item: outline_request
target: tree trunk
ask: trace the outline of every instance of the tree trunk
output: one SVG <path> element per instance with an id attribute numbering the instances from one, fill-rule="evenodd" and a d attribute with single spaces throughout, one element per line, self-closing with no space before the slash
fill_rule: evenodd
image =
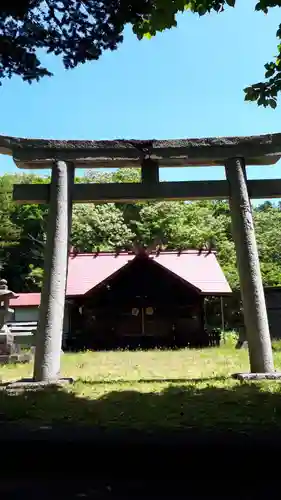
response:
<path id="1" fill-rule="evenodd" d="M 267 312 L 260 268 L 251 207 L 248 193 L 245 166 L 244 160 L 240 158 L 233 158 L 226 161 L 225 167 L 227 180 L 229 184 L 230 204 L 233 234 L 236 249 L 238 270 L 239 274 L 244 313 L 244 319 L 249 349 L 250 364 L 251 372 L 263 373 L 274 371 L 273 359 L 270 335 L 267 316 Z"/>

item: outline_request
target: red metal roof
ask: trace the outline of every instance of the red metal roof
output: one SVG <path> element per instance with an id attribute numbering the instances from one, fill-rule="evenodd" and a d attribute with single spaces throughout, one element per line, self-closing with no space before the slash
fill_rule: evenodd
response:
<path id="1" fill-rule="evenodd" d="M 221 295 L 231 293 L 231 290 L 216 257 L 215 253 L 192 251 L 176 252 L 162 252 L 158 255 L 152 253 L 149 258 L 168 270 L 178 277 L 196 287 L 202 294 L 211 295 Z M 124 267 L 135 258 L 135 254 L 121 253 L 117 255 L 114 253 L 101 253 L 99 254 L 79 254 L 70 256 L 69 261 L 67 288 L 66 296 L 70 297 L 83 295 L 91 290 Z M 40 293 L 23 293 L 10 302 L 12 307 L 28 307 L 40 305 Z"/>
<path id="2" fill-rule="evenodd" d="M 165 252 L 161 253 L 157 256 L 155 255 L 151 257 L 153 260 L 179 277 L 194 286 L 203 294 L 208 294 L 215 295 L 231 293 L 231 290 L 223 272 L 217 260 L 215 253 L 192 251 L 186 251 L 181 253 L 169 252 L 171 253 Z"/>
<path id="3" fill-rule="evenodd" d="M 159 254 L 152 254 L 148 257 L 183 280 L 194 286 L 203 294 L 224 294 L 231 293 L 231 290 L 216 257 L 215 253 L 192 251 L 180 252 L 162 252 Z M 67 290 L 67 295 L 72 296 L 83 295 L 114 274 L 130 262 L 135 258 L 135 254 L 121 253 L 118 255 L 111 253 L 101 253 L 96 256 L 95 254 L 78 254 L 70 257 L 69 264 Z"/>
<path id="4" fill-rule="evenodd" d="M 72 296 L 83 295 L 108 278 L 118 271 L 135 258 L 135 254 L 122 253 L 118 255 L 114 253 L 99 253 L 98 255 L 94 254 L 79 254 L 70 256 L 69 261 L 67 287 L 67 296 Z"/>
<path id="5" fill-rule="evenodd" d="M 36 307 L 40 305 L 41 294 L 39 293 L 19 293 L 21 294 L 17 294 L 17 298 L 10 299 L 10 303 L 11 307 Z"/>

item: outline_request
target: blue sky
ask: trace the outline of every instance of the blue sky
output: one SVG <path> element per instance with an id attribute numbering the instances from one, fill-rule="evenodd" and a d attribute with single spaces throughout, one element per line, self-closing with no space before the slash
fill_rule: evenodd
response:
<path id="1" fill-rule="evenodd" d="M 98 62 L 89 63 L 71 71 L 65 71 L 59 60 L 53 57 L 43 57 L 55 75 L 30 86 L 17 78 L 5 81 L 0 89 L 1 109 L 1 134 L 29 137 L 64 139 L 161 138 L 173 138 L 236 135 L 247 135 L 280 132 L 281 116 L 281 107 L 275 110 L 259 108 L 254 103 L 245 103 L 242 88 L 263 78 L 264 64 L 276 54 L 276 30 L 280 18 L 276 9 L 266 16 L 253 11 L 254 1 L 239 0 L 237 7 L 219 15 L 215 14 L 201 18 L 187 13 L 178 17 L 178 28 L 160 34 L 152 40 L 138 41 L 128 28 L 125 35 L 125 40 L 118 51 L 104 54 Z M 165 169 L 160 173 L 163 180 L 183 180 L 220 179 L 224 177 L 223 168 L 203 168 Z M 274 167 L 248 167 L 249 178 L 271 178 L 280 177 L 280 162 Z M 16 171 L 12 159 L 0 155 L 0 173 Z"/>

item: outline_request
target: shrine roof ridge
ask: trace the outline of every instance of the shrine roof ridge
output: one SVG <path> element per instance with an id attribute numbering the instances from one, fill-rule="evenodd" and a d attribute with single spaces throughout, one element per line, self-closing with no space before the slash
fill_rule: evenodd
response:
<path id="1" fill-rule="evenodd" d="M 226 159 L 232 157 L 244 157 L 247 164 L 259 165 L 274 164 L 281 158 L 281 133 L 252 136 L 218 137 L 200 138 L 188 138 L 164 140 L 160 139 L 141 140 L 129 139 L 103 140 L 68 140 L 36 139 L 15 137 L 0 135 L 0 154 L 12 155 L 19 168 L 50 168 L 55 160 L 62 160 L 74 162 L 76 167 L 92 164 L 93 167 L 117 167 L 140 166 L 142 161 L 149 157 L 156 160 L 163 167 L 196 165 L 223 165 Z"/>
<path id="2" fill-rule="evenodd" d="M 74 259 L 72 258 L 82 257 L 80 258 L 89 257 L 95 258 L 100 257 L 111 257 L 113 256 L 117 258 L 119 257 L 126 256 L 139 255 L 136 251 L 132 250 L 110 251 L 105 251 L 81 252 L 73 250 L 69 252 L 69 258 Z M 186 255 L 205 255 L 207 256 L 212 255 L 216 255 L 217 251 L 214 249 L 210 250 L 206 249 L 187 249 L 183 250 L 179 249 L 169 250 L 162 249 L 164 250 L 148 250 L 147 255 L 152 257 L 159 254 L 164 255 L 179 255 L 177 256 Z"/>

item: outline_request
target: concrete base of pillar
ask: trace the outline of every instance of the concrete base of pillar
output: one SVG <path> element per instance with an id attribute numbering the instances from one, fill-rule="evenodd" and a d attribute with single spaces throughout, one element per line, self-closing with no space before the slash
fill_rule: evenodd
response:
<path id="1" fill-rule="evenodd" d="M 74 379 L 70 378 L 62 378 L 52 381 L 43 382 L 41 381 L 35 381 L 32 379 L 24 379 L 6 384 L 5 388 L 8 390 L 36 390 L 48 387 L 58 387 L 63 385 L 70 384 L 74 383 Z"/>
<path id="2" fill-rule="evenodd" d="M 281 372 L 269 372 L 267 373 L 237 373 L 232 375 L 232 378 L 242 381 L 246 381 L 267 380 L 281 380 Z"/>

